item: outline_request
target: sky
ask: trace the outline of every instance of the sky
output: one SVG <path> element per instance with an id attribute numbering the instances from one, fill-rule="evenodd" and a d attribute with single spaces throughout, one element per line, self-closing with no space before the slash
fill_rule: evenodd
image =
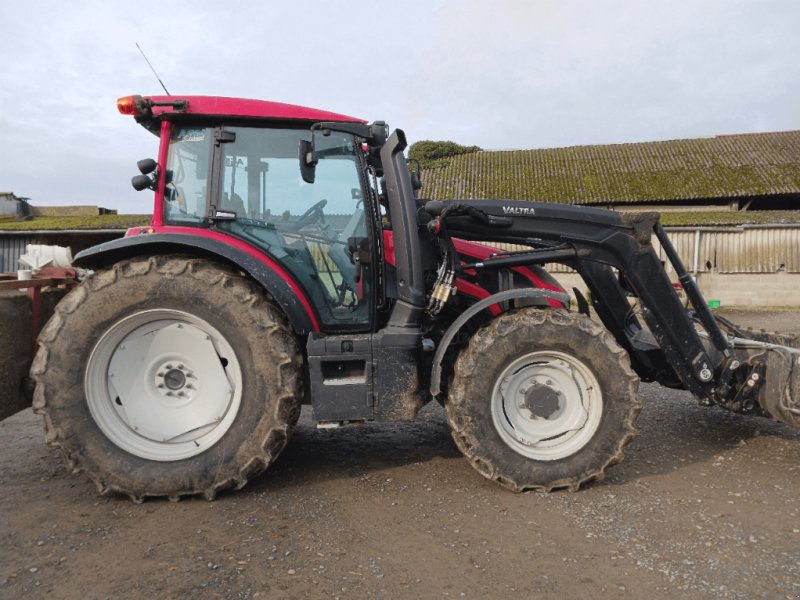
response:
<path id="1" fill-rule="evenodd" d="M 148 213 L 152 207 L 152 192 L 135 192 L 129 184 L 137 159 L 157 156 L 157 139 L 115 109 L 118 96 L 160 94 L 162 89 L 134 44 L 140 43 L 172 95 L 193 94 L 256 98 L 310 106 L 372 120 L 384 120 L 405 131 L 409 140 L 449 140 L 486 149 L 521 149 L 688 138 L 727 134 L 800 129 L 800 3 L 795 0 L 410 0 L 402 2 L 173 1 L 161 3 L 102 1 L 54 1 L 0 2 L 0 190 L 30 198 L 34 205 L 95 204 L 127 213 Z"/>

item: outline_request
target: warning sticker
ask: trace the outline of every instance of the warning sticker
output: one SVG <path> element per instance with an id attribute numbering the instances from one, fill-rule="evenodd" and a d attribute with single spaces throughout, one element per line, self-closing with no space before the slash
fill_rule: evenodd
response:
<path id="1" fill-rule="evenodd" d="M 205 137 L 205 131 L 201 129 L 196 129 L 192 130 L 188 129 L 186 130 L 181 130 L 177 133 L 176 137 L 176 141 L 183 142 L 191 142 L 204 141 Z"/>

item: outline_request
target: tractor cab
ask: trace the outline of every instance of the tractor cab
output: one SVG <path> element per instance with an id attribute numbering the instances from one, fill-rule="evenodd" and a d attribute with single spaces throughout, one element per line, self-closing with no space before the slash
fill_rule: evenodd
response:
<path id="1" fill-rule="evenodd" d="M 367 164 L 369 156 L 362 138 L 349 131 L 322 130 L 312 133 L 313 122 L 356 126 L 356 132 L 369 131 L 361 121 L 342 115 L 270 102 L 217 98 L 120 98 L 120 111 L 135 115 L 139 122 L 162 137 L 158 167 L 146 186 L 156 190 L 153 233 L 173 233 L 191 228 L 197 237 L 223 235 L 276 263 L 282 272 L 307 295 L 311 315 L 321 331 L 367 331 L 373 326 L 376 277 L 374 267 L 378 253 L 375 241 L 380 241 L 377 199 L 379 184 L 374 170 Z M 301 146 L 314 149 L 313 182 L 299 168 Z"/>
<path id="2" fill-rule="evenodd" d="M 175 125 L 172 129 L 168 144 L 162 212 L 165 225 L 206 228 L 224 233 L 249 244 L 278 261 L 309 292 L 323 327 L 336 329 L 369 325 L 369 299 L 372 287 L 369 235 L 365 207 L 365 184 L 360 145 L 351 134 L 335 133 L 319 137 L 317 179 L 313 184 L 303 181 L 298 166 L 298 149 L 300 141 L 309 141 L 309 129 L 241 126 L 200 127 Z M 367 261 L 356 261 L 355 249 L 367 249 Z"/>

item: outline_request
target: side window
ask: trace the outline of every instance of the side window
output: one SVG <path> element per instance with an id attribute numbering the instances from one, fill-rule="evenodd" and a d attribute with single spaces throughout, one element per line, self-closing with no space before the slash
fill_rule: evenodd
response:
<path id="1" fill-rule="evenodd" d="M 235 141 L 222 145 L 222 173 L 217 207 L 236 213 L 236 221 L 219 223 L 219 227 L 246 239 L 270 253 L 295 275 L 310 295 L 325 325 L 350 325 L 369 323 L 370 249 L 365 218 L 359 154 L 361 148 L 350 135 L 333 133 L 316 138 L 318 161 L 315 184 L 304 183 L 300 175 L 298 155 L 300 139 L 311 139 L 309 130 L 225 127 L 235 135 Z"/>
<path id="2" fill-rule="evenodd" d="M 196 223 L 203 222 L 206 215 L 206 196 L 212 134 L 212 130 L 205 128 L 189 128 L 175 127 L 172 133 L 167 161 L 164 203 L 164 217 L 167 222 L 176 223 Z"/>

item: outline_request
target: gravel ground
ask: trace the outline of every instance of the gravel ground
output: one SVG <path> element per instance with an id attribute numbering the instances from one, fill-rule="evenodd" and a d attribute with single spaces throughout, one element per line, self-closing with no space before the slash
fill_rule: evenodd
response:
<path id="1" fill-rule="evenodd" d="M 217 501 L 149 501 L 137 506 L 120 497 L 100 497 L 85 479 L 67 474 L 58 455 L 44 445 L 40 420 L 28 410 L 0 423 L 0 556 L 0 598 L 506 598 L 608 597 L 613 598 L 800 598 L 800 432 L 783 425 L 698 406 L 689 394 L 646 384 L 639 390 L 645 406 L 638 423 L 639 436 L 628 448 L 624 462 L 609 470 L 606 480 L 575 492 L 513 494 L 481 478 L 456 451 L 438 406 L 428 406 L 416 422 L 403 425 L 371 425 L 331 432 L 316 431 L 306 408 L 297 431 L 276 465 L 241 491 L 223 494 Z M 798 312 L 726 313 L 728 318 L 745 325 L 797 332 Z"/>

